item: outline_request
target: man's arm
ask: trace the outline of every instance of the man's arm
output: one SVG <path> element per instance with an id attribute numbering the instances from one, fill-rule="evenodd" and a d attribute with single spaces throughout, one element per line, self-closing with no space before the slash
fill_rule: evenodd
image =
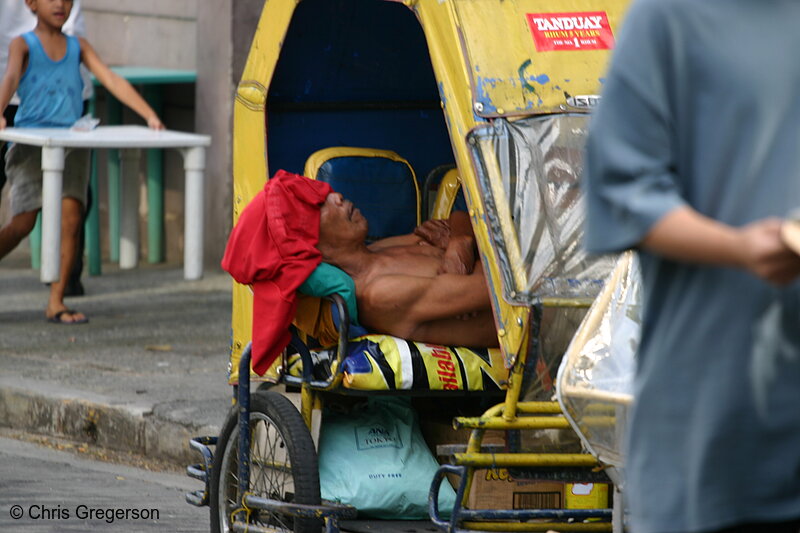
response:
<path id="1" fill-rule="evenodd" d="M 447 272 L 457 274 L 469 274 L 473 271 L 477 257 L 477 247 L 471 222 L 467 213 L 463 211 L 454 211 L 449 218 L 450 238 L 446 248 L 440 273 Z"/>
<path id="2" fill-rule="evenodd" d="M 23 67 L 28 51 L 27 45 L 22 37 L 17 37 L 10 42 L 8 61 L 4 76 L 0 85 L 0 129 L 6 128 L 6 120 L 2 115 L 16 90 L 17 90 L 22 73 Z"/>
<path id="3" fill-rule="evenodd" d="M 467 213 L 463 211 L 454 211 L 447 221 L 441 220 L 430 220 L 417 227 L 414 232 L 433 245 L 438 247 L 445 251 L 442 265 L 438 273 L 470 274 L 473 270 L 477 256 L 476 244 L 471 222 Z"/>
<path id="4" fill-rule="evenodd" d="M 478 266 L 471 275 L 461 275 L 446 273 L 431 277 L 392 274 L 378 277 L 359 296 L 359 306 L 369 317 L 363 320 L 367 326 L 371 326 L 370 322 L 378 322 L 382 324 L 402 324 L 408 329 L 430 321 L 457 317 L 478 311 L 490 309 L 491 305 L 483 269 Z M 377 329 L 386 330 L 382 327 L 373 326 Z"/>
<path id="5" fill-rule="evenodd" d="M 79 38 L 81 46 L 81 57 L 82 61 L 101 83 L 105 87 L 121 102 L 133 110 L 145 120 L 150 128 L 157 129 L 164 129 L 164 125 L 154 111 L 136 91 L 129 82 L 112 71 L 100 58 L 88 42 L 84 38 Z"/>
<path id="6" fill-rule="evenodd" d="M 734 267 L 746 270 L 758 277 L 777 285 L 787 284 L 800 275 L 800 257 L 789 249 L 782 240 L 780 234 L 781 221 L 777 219 L 764 219 L 739 228 L 732 227 L 709 218 L 688 207 L 680 207 L 671 211 L 657 222 L 641 242 L 641 246 L 664 257 L 679 261 Z"/>

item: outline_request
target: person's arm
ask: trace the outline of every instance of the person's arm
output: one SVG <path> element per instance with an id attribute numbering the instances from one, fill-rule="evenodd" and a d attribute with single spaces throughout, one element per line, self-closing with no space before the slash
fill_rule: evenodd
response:
<path id="1" fill-rule="evenodd" d="M 440 248 L 445 251 L 442 264 L 439 273 L 468 274 L 472 272 L 475 264 L 477 248 L 469 215 L 463 211 L 454 211 L 447 221 L 441 220 L 430 220 L 417 227 L 414 232 L 431 244 Z"/>
<path id="2" fill-rule="evenodd" d="M 707 217 L 688 207 L 682 206 L 671 211 L 661 218 L 651 229 L 640 244 L 643 248 L 670 259 L 679 261 L 741 268 L 771 283 L 779 285 L 787 284 L 800 275 L 800 257 L 789 249 L 782 240 L 780 235 L 781 221 L 773 218 L 760 220 L 739 228 L 732 227 Z"/>
<path id="3" fill-rule="evenodd" d="M 469 274 L 474 270 L 477 256 L 477 247 L 471 222 L 467 213 L 463 211 L 455 211 L 449 216 L 450 238 L 446 248 L 440 273 Z"/>
<path id="4" fill-rule="evenodd" d="M 384 275 L 373 281 L 370 285 L 359 297 L 360 318 L 368 325 L 372 322 L 378 322 L 382 324 L 401 323 L 412 329 L 418 325 L 430 321 L 457 317 L 492 308 L 483 269 L 478 266 L 471 275 L 441 274 L 434 277 L 424 277 L 408 275 Z M 363 318 L 364 311 L 368 316 Z"/>
<path id="5" fill-rule="evenodd" d="M 7 106 L 18 87 L 20 79 L 22 75 L 23 66 L 28 50 L 27 45 L 22 37 L 17 37 L 11 41 L 9 48 L 8 62 L 4 76 L 0 85 L 0 129 L 6 128 L 6 121 L 3 115 Z"/>
<path id="6" fill-rule="evenodd" d="M 164 129 L 164 125 L 154 111 L 136 91 L 128 81 L 114 73 L 100 58 L 88 42 L 84 38 L 79 38 L 81 46 L 81 57 L 82 61 L 101 83 L 105 87 L 121 102 L 133 110 L 145 120 L 150 128 L 157 129 Z"/>

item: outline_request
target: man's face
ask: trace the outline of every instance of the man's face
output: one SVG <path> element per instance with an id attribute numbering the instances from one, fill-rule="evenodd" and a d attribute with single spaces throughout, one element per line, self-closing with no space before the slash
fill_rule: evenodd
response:
<path id="1" fill-rule="evenodd" d="M 70 15 L 73 5 L 73 0 L 26 0 L 28 7 L 41 18 L 51 25 L 58 28 L 62 27 Z"/>
<path id="2" fill-rule="evenodd" d="M 320 242 L 332 244 L 354 242 L 362 242 L 366 239 L 368 227 L 367 220 L 361 213 L 349 200 L 345 200 L 340 193 L 330 193 L 320 211 Z"/>

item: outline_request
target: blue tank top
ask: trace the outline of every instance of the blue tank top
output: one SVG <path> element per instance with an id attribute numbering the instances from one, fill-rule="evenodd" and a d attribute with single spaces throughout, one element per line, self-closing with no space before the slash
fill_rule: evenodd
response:
<path id="1" fill-rule="evenodd" d="M 32 31 L 22 35 L 29 48 L 27 68 L 20 81 L 17 92 L 20 98 L 20 103 L 15 119 L 15 127 L 69 127 L 82 115 L 82 91 L 83 85 L 80 75 L 80 43 L 76 37 L 67 36 L 67 50 L 65 55 L 60 61 L 53 61 L 45 52 L 38 37 Z"/>

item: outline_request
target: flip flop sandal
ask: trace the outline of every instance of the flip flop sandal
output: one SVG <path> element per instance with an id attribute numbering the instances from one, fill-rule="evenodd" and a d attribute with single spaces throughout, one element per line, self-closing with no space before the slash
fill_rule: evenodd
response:
<path id="1" fill-rule="evenodd" d="M 74 321 L 68 321 L 62 320 L 62 316 L 67 315 L 72 315 L 77 314 L 77 311 L 70 309 L 66 309 L 56 313 L 54 316 L 46 318 L 48 322 L 57 324 L 66 325 L 71 325 L 84 324 L 89 322 L 89 320 L 86 316 L 82 319 Z"/>

